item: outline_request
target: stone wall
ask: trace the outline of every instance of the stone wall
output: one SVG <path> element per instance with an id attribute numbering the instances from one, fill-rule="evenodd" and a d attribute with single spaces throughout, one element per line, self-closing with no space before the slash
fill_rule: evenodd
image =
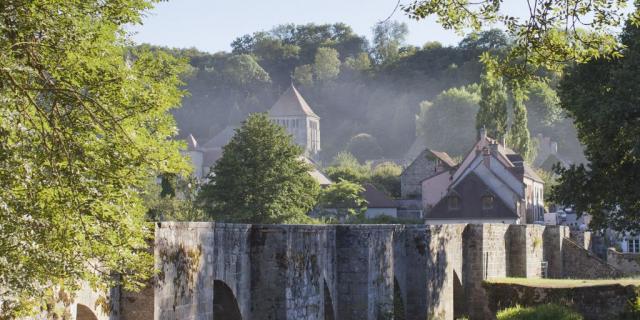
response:
<path id="1" fill-rule="evenodd" d="M 463 259 L 462 282 L 464 289 L 464 294 L 466 298 L 468 315 L 474 319 L 483 319 L 490 316 L 490 312 L 487 308 L 487 299 L 485 291 L 482 285 L 484 280 L 492 278 L 501 278 L 507 276 L 508 262 L 507 255 L 508 229 L 509 225 L 468 225 L 463 234 Z"/>
<path id="2" fill-rule="evenodd" d="M 118 298 L 120 313 L 114 312 L 112 319 L 254 319 L 422 319 L 439 319 L 450 320 L 465 315 L 473 319 L 489 319 L 493 317 L 483 282 L 487 279 L 515 276 L 534 278 L 541 276 L 540 265 L 543 260 L 549 262 L 549 276 L 585 277 L 578 272 L 609 277 L 616 275 L 614 270 L 588 256 L 588 252 L 566 238 L 568 231 L 566 227 L 527 225 L 488 224 L 480 225 L 256 225 L 213 223 L 157 223 L 154 251 L 158 273 L 152 287 L 137 296 L 124 293 Z"/>
<path id="3" fill-rule="evenodd" d="M 543 233 L 543 258 L 547 263 L 547 276 L 550 278 L 560 278 L 564 276 L 564 257 L 562 249 L 563 247 L 564 239 L 569 236 L 569 228 L 565 226 L 545 226 Z"/>
<path id="4" fill-rule="evenodd" d="M 401 185 L 401 197 L 404 199 L 421 199 L 422 191 L 422 181 L 426 178 L 435 173 L 437 169 L 437 163 L 430 151 L 424 149 L 402 173 L 400 177 Z"/>
<path id="5" fill-rule="evenodd" d="M 507 239 L 507 256 L 509 269 L 507 271 L 508 277 L 516 277 L 539 278 L 543 276 L 542 271 L 542 262 L 544 261 L 543 252 L 543 233 L 546 227 L 538 225 L 510 225 L 508 231 L 509 235 Z"/>
<path id="6" fill-rule="evenodd" d="M 623 276 L 621 272 L 609 264 L 599 258 L 593 253 L 585 249 L 571 240 L 566 238 L 563 240 L 563 248 L 562 248 L 564 267 L 564 277 L 568 278 L 579 279 L 617 278 Z"/>
<path id="7" fill-rule="evenodd" d="M 485 283 L 484 286 L 488 294 L 489 308 L 493 314 L 500 310 L 518 305 L 526 307 L 552 303 L 568 307 L 582 314 L 585 320 L 634 319 L 638 319 L 638 314 L 632 315 L 630 303 L 637 300 L 640 290 L 634 286 L 610 285 L 602 285 L 586 287 L 562 288 L 549 288 L 500 283 Z"/>
<path id="8" fill-rule="evenodd" d="M 607 263 L 613 266 L 617 269 L 621 271 L 625 276 L 636 276 L 640 275 L 640 254 L 634 253 L 622 253 L 618 252 L 615 248 L 609 248 L 607 252 Z"/>

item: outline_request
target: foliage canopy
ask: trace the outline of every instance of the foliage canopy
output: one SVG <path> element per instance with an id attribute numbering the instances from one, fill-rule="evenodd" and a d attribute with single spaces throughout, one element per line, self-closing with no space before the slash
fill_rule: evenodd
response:
<path id="1" fill-rule="evenodd" d="M 293 142 L 292 137 L 280 126 L 272 122 L 266 114 L 256 113 L 250 115 L 236 131 L 232 139 L 223 149 L 223 155 L 216 163 L 208 177 L 209 182 L 202 186 L 198 202 L 217 220 L 227 222 L 254 223 L 306 223 L 312 221 L 307 215 L 316 204 L 320 185 L 308 174 L 312 167 L 302 160 L 303 150 Z"/>
<path id="2" fill-rule="evenodd" d="M 112 283 L 112 274 L 121 274 L 123 284 L 130 289 L 140 286 L 152 272 L 152 256 L 147 253 L 147 240 L 152 236 L 151 227 L 145 220 L 146 211 L 139 193 L 156 174 L 185 172 L 187 165 L 178 152 L 179 144 L 169 139 L 178 132 L 169 110 L 179 105 L 182 97 L 179 75 L 186 70 L 184 62 L 166 53 L 141 48 L 130 51 L 123 25 L 140 22 L 141 13 L 151 7 L 154 1 L 139 0 L 91 1 L 6 0 L 0 6 L 0 138 L 0 297 L 0 315 L 8 317 L 24 316 L 39 302 L 47 287 L 53 285 L 74 289 L 81 279 L 102 290 Z"/>
<path id="3" fill-rule="evenodd" d="M 480 31 L 485 27 L 500 23 L 504 24 L 508 34 L 514 39 L 513 44 L 506 54 L 500 55 L 485 53 L 483 58 L 488 67 L 511 80 L 524 81 L 540 78 L 539 70 L 555 72 L 562 71 L 567 64 L 573 62 L 586 62 L 595 58 L 613 56 L 618 56 L 623 47 L 617 40 L 612 29 L 621 25 L 626 15 L 625 10 L 631 1 L 620 1 L 542 0 L 520 1 L 521 10 L 530 13 L 526 17 L 520 17 L 513 15 L 506 9 L 504 0 L 456 1 L 434 0 L 416 0 L 402 8 L 411 18 L 420 19 L 435 15 L 443 27 L 461 32 L 468 30 Z M 634 11 L 630 16 L 631 23 L 635 24 L 640 21 L 638 11 Z"/>
<path id="4" fill-rule="evenodd" d="M 416 127 L 420 138 L 425 140 L 427 146 L 436 150 L 444 151 L 452 155 L 463 155 L 472 147 L 476 140 L 477 131 L 475 130 L 476 116 L 478 112 L 480 99 L 478 87 L 474 85 L 460 88 L 453 88 L 445 91 L 437 96 L 433 103 L 425 101 L 420 104 L 420 112 L 417 121 Z M 456 141 L 456 143 L 451 143 L 451 141 Z"/>
<path id="5" fill-rule="evenodd" d="M 578 132 L 578 137 L 585 147 L 585 155 L 590 164 L 573 165 L 568 168 L 557 168 L 557 173 L 561 174 L 558 185 L 553 190 L 553 199 L 559 203 L 574 207 L 577 212 L 586 212 L 594 216 L 590 226 L 597 228 L 611 227 L 620 230 L 640 230 L 640 144 L 640 105 L 639 101 L 640 83 L 640 29 L 629 23 L 621 36 L 622 42 L 626 47 L 623 57 L 610 59 L 597 59 L 586 64 L 575 65 L 561 82 L 560 89 L 561 106 L 575 122 Z"/>

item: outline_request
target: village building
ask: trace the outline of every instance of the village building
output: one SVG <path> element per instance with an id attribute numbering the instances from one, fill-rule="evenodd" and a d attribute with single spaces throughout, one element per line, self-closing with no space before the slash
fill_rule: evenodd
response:
<path id="1" fill-rule="evenodd" d="M 385 192 L 381 191 L 371 184 L 364 184 L 364 190 L 361 195 L 367 202 L 367 208 L 365 212 L 365 217 L 369 219 L 378 217 L 383 216 L 387 216 L 397 218 L 397 203 L 392 199 L 387 196 Z"/>
<path id="2" fill-rule="evenodd" d="M 316 115 L 302 96 L 292 83 L 291 86 L 284 92 L 273 106 L 268 112 L 269 116 L 273 121 L 282 126 L 291 134 L 295 142 L 303 148 L 306 156 L 313 159 L 317 158 L 318 154 L 321 150 L 320 141 L 320 117 Z"/>
<path id="3" fill-rule="evenodd" d="M 422 181 L 427 178 L 435 174 L 453 169 L 455 167 L 455 163 L 447 153 L 428 149 L 424 149 L 403 171 L 400 177 L 401 189 L 401 199 L 422 199 Z"/>
<path id="4" fill-rule="evenodd" d="M 331 184 L 330 180 L 318 169 L 313 160 L 317 158 L 320 151 L 320 117 L 316 115 L 297 89 L 292 84 L 279 98 L 268 112 L 270 119 L 285 128 L 292 137 L 295 143 L 301 146 L 305 152 L 302 160 L 313 165 L 314 169 L 310 174 L 322 185 Z M 189 135 L 187 139 L 187 148 L 186 152 L 190 158 L 194 169 L 193 174 L 198 179 L 205 179 L 216 162 L 222 156 L 223 148 L 233 137 L 238 127 L 238 123 L 232 123 L 225 128 L 201 146 L 193 135 Z"/>
<path id="5" fill-rule="evenodd" d="M 421 194 L 425 220 L 430 224 L 455 223 L 506 223 L 519 224 L 544 222 L 544 205 L 543 200 L 544 182 L 524 160 L 520 155 L 486 135 L 482 129 L 479 140 L 459 165 L 449 170 L 436 171 L 421 182 Z"/>

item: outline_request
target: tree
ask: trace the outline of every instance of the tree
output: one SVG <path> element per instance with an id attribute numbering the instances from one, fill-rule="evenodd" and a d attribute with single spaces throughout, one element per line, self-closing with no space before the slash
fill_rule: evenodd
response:
<path id="1" fill-rule="evenodd" d="M 408 28 L 406 24 L 395 21 L 390 21 L 388 20 L 377 24 L 373 28 L 373 46 L 375 59 L 378 64 L 382 64 L 395 61 L 399 55 L 400 48 L 403 44 L 408 33 Z"/>
<path id="2" fill-rule="evenodd" d="M 523 100 L 524 96 L 522 93 L 516 92 L 513 97 L 513 122 L 507 136 L 508 144 L 511 148 L 517 152 L 530 162 L 534 159 L 534 154 L 530 139 L 530 135 L 527 123 L 527 110 Z"/>
<path id="3" fill-rule="evenodd" d="M 247 86 L 259 83 L 266 83 L 270 82 L 269 74 L 258 64 L 252 56 L 245 54 L 241 54 L 239 55 L 234 55 L 228 58 L 223 68 L 222 74 L 229 82 L 239 86 Z"/>
<path id="4" fill-rule="evenodd" d="M 292 137 L 280 126 L 274 123 L 264 114 L 255 113 L 250 115 L 236 132 L 232 139 L 223 149 L 223 154 L 208 176 L 210 181 L 202 186 L 198 202 L 218 221 L 248 223 L 302 223 L 312 221 L 306 214 L 316 205 L 319 186 L 309 173 L 312 168 L 301 160 L 303 150 L 293 142 Z"/>
<path id="5" fill-rule="evenodd" d="M 336 183 L 334 183 L 323 189 L 320 195 L 318 205 L 319 215 L 331 222 L 338 221 L 343 222 L 363 214 L 366 209 L 367 202 L 362 195 L 364 189 L 360 184 L 341 179 Z"/>
<path id="6" fill-rule="evenodd" d="M 300 65 L 302 66 L 297 66 L 294 71 L 293 78 L 296 82 L 302 85 L 309 86 L 313 85 L 313 67 L 310 65 Z"/>
<path id="7" fill-rule="evenodd" d="M 373 170 L 372 169 L 370 180 L 373 185 L 380 190 L 384 190 L 386 193 L 395 198 L 400 198 L 401 194 L 400 183 L 400 176 L 403 170 L 402 167 L 392 162 L 385 162 L 375 167 Z"/>
<path id="8" fill-rule="evenodd" d="M 371 61 L 368 53 L 364 52 L 360 52 L 356 57 L 348 57 L 345 60 L 344 66 L 352 70 L 354 70 L 362 72 L 369 70 L 371 67 Z"/>
<path id="9" fill-rule="evenodd" d="M 348 152 L 356 157 L 360 161 L 372 160 L 380 157 L 382 153 L 382 150 L 377 141 L 374 137 L 369 134 L 365 133 L 359 133 L 361 134 L 354 135 L 349 141 L 346 148 Z"/>
<path id="10" fill-rule="evenodd" d="M 147 216 L 150 221 L 205 221 L 209 219 L 205 214 L 196 204 L 196 198 L 198 190 L 198 181 L 191 175 L 186 178 L 171 174 L 162 175 L 162 181 L 159 186 L 155 179 L 150 180 L 142 195 L 146 209 L 148 207 Z"/>
<path id="11" fill-rule="evenodd" d="M 640 106 L 639 102 L 640 82 L 640 30 L 629 22 L 621 36 L 621 41 L 626 47 L 622 57 L 605 57 L 572 67 L 560 83 L 559 93 L 561 100 L 561 106 L 575 122 L 580 142 L 584 145 L 588 165 L 572 165 L 568 168 L 557 168 L 556 173 L 560 174 L 559 183 L 553 190 L 553 199 L 560 204 L 574 207 L 577 213 L 586 212 L 593 216 L 591 228 L 604 228 L 609 227 L 619 230 L 640 230 L 640 139 Z"/>
<path id="12" fill-rule="evenodd" d="M 476 131 L 474 126 L 476 114 L 479 108 L 478 103 L 480 98 L 476 86 L 468 86 L 470 87 L 453 88 L 440 93 L 432 103 L 428 101 L 423 101 L 420 105 L 420 112 L 416 120 L 416 125 L 419 139 L 424 139 L 427 146 L 434 149 L 444 151 L 452 155 L 462 155 L 467 152 L 472 147 L 476 140 Z"/>
<path id="13" fill-rule="evenodd" d="M 503 23 L 506 27 L 508 35 L 514 39 L 513 44 L 505 55 L 483 54 L 483 60 L 489 68 L 510 80 L 526 83 L 532 80 L 540 79 L 541 70 L 556 72 L 562 71 L 566 65 L 576 61 L 581 63 L 604 56 L 618 56 L 621 52 L 622 47 L 611 30 L 620 25 L 625 15 L 625 9 L 630 1 L 533 0 L 529 1 L 521 1 L 520 5 L 529 15 L 522 17 L 512 15 L 513 9 L 505 9 L 504 0 L 459 1 L 431 0 L 416 0 L 402 8 L 411 18 L 422 19 L 435 15 L 442 27 L 460 32 L 467 29 L 479 31 L 488 26 L 492 26 L 497 23 Z M 630 16 L 631 23 L 636 24 L 640 21 L 640 14 L 637 9 Z"/>
<path id="14" fill-rule="evenodd" d="M 360 164 L 356 157 L 354 157 L 350 152 L 340 152 L 334 157 L 332 165 L 325 170 L 328 176 L 334 181 L 346 180 L 351 182 L 362 183 L 368 180 L 370 171 L 369 165 L 365 164 Z"/>
<path id="15" fill-rule="evenodd" d="M 336 78 L 340 72 L 340 62 L 338 53 L 336 49 L 323 47 L 318 49 L 316 53 L 313 66 L 314 70 L 315 78 L 320 81 L 324 81 L 331 80 Z"/>
<path id="16" fill-rule="evenodd" d="M 124 0 L 112 5 L 90 0 L 77 2 L 6 0 L 0 6 L 0 89 L 0 256 L 0 318 L 26 317 L 54 285 L 73 292 L 83 280 L 98 289 L 105 289 L 114 284 L 113 274 L 120 274 L 125 289 L 138 289 L 152 273 L 153 256 L 147 253 L 147 245 L 152 236 L 152 228 L 145 220 L 146 209 L 139 193 L 156 174 L 186 172 L 188 164 L 179 154 L 180 144 L 169 139 L 177 133 L 169 110 L 179 105 L 183 94 L 179 75 L 186 70 L 184 62 L 163 52 L 140 48 L 130 49 L 124 37 L 126 25 L 139 23 L 142 12 L 150 8 L 154 1 Z"/>
<path id="17" fill-rule="evenodd" d="M 496 139 L 501 139 L 506 137 L 508 116 L 507 105 L 507 94 L 506 89 L 501 79 L 490 75 L 485 74 L 482 78 L 480 88 L 480 93 L 479 110 L 476 116 L 476 129 L 485 128 L 488 135 Z"/>

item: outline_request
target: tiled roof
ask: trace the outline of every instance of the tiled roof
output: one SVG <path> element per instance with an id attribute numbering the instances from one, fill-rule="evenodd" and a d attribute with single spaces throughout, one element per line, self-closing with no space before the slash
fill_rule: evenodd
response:
<path id="1" fill-rule="evenodd" d="M 319 118 L 313 111 L 296 88 L 292 84 L 280 97 L 269 111 L 269 115 L 273 117 L 298 116 L 307 116 Z"/>
<path id="2" fill-rule="evenodd" d="M 448 166 L 452 168 L 456 166 L 456 164 L 454 160 L 445 152 L 433 150 L 429 149 L 431 150 L 429 151 L 442 161 L 446 163 Z"/>
<path id="3" fill-rule="evenodd" d="M 217 149 L 221 148 L 230 142 L 231 138 L 234 136 L 236 127 L 234 126 L 228 126 L 217 134 L 211 139 L 201 146 L 201 148 L 206 150 L 211 149 Z"/>
<path id="4" fill-rule="evenodd" d="M 398 205 L 383 192 L 379 190 L 374 186 L 370 184 L 365 184 L 364 186 L 365 190 L 362 194 L 363 198 L 367 201 L 367 208 L 396 208 Z"/>

